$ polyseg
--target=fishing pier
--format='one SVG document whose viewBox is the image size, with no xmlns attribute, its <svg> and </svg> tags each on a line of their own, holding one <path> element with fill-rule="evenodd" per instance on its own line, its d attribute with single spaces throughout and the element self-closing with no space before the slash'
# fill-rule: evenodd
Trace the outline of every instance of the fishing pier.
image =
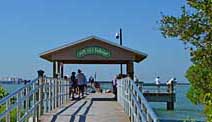
<svg viewBox="0 0 212 122">
<path fill-rule="evenodd" d="M 38 71 L 38 77 L 25 85 L 25 86 L 21 88 L 0 100 L 0 104 L 3 108 L 3 112 L 0 115 L 0 121 L 12 122 L 14 121 L 21 122 L 25 121 L 36 122 L 93 122 L 97 121 L 102 122 L 154 122 L 166 122 L 158 117 L 155 112 L 149 104 L 149 102 L 167 102 L 167 110 L 174 110 L 175 95 L 174 90 L 174 85 L 170 86 L 169 89 L 164 92 L 161 91 L 153 92 L 144 89 L 145 84 L 140 86 L 133 81 L 134 73 L 134 62 L 138 63 L 145 59 L 148 56 L 146 54 L 120 45 L 95 36 L 93 36 L 47 51 L 41 54 L 40 57 L 52 63 L 53 77 L 46 77 L 43 71 Z M 113 93 L 91 93 L 82 99 L 72 100 L 70 99 L 69 92 L 70 84 L 64 77 L 64 69 L 65 64 L 121 64 L 126 65 L 126 74 L 129 76 L 118 80 L 117 91 L 117 102 L 114 98 Z M 12 114 L 15 110 L 15 120 L 11 118 Z"/>
<path fill-rule="evenodd" d="M 140 90 L 138 86 L 129 77 L 122 79 L 118 82 L 118 99 L 116 102 L 114 99 L 114 95 L 111 93 L 92 93 L 84 98 L 72 101 L 71 100 L 69 94 L 69 85 L 66 80 L 62 79 L 43 77 L 39 77 L 32 81 L 22 88 L 6 97 L 0 100 L 0 105 L 5 105 L 5 111 L 0 114 L 0 119 L 10 122 L 15 120 L 11 120 L 11 111 L 16 111 L 17 115 L 15 121 L 22 122 L 28 120 L 28 121 L 37 122 L 39 121 L 44 122 L 59 122 L 63 121 L 78 122 L 92 122 L 96 120 L 103 122 L 111 121 L 134 122 L 163 122 L 163 120 L 160 120 L 156 114 L 148 103 L 148 101 Z M 16 99 L 16 101 L 12 102 L 13 99 Z"/>
</svg>

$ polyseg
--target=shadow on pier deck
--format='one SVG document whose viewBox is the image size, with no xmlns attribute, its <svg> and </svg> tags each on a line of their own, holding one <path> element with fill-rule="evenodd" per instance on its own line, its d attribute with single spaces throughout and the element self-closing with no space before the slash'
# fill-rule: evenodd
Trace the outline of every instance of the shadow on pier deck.
<svg viewBox="0 0 212 122">
<path fill-rule="evenodd" d="M 41 121 L 42 122 L 92 122 L 96 121 L 101 122 L 128 122 L 130 121 L 128 118 L 127 114 L 124 112 L 122 107 L 115 101 L 113 101 L 113 94 L 106 94 L 94 93 L 96 94 L 91 94 L 86 97 L 86 98 L 76 101 L 69 101 L 68 104 L 65 105 L 60 108 L 48 113 L 43 114 L 40 119 Z"/>
</svg>

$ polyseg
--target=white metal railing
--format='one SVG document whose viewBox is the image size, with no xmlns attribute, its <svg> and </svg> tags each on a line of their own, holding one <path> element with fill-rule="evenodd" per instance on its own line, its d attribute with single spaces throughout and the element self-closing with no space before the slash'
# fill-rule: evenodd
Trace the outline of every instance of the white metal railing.
<svg viewBox="0 0 212 122">
<path fill-rule="evenodd" d="M 162 83 L 158 85 L 157 85 L 154 83 L 141 83 L 137 85 L 140 87 L 142 87 L 142 92 L 158 93 L 175 93 L 175 85 L 177 84 L 173 83 L 173 84 Z"/>
<path fill-rule="evenodd" d="M 14 92 L 0 100 L 0 106 L 2 110 L 0 114 L 0 121 L 3 122 L 20 122 L 28 120 L 30 119 L 31 117 L 33 122 L 37 122 L 42 114 L 50 111 L 58 107 L 59 107 L 67 102 L 69 97 L 69 84 L 66 80 L 62 79 L 58 79 L 45 77 L 40 77 L 36 79 L 27 84 L 23 87 Z M 11 114 L 16 114 L 15 116 Z"/>
<path fill-rule="evenodd" d="M 118 101 L 122 106 L 123 107 L 125 112 L 127 113 L 130 118 L 131 122 L 159 122 L 159 120 L 157 116 L 153 110 L 149 105 L 147 101 L 140 90 L 139 89 L 137 85 L 136 85 L 134 81 L 129 78 L 125 78 L 118 81 L 118 89 L 117 87 L 118 93 L 117 95 Z"/>
</svg>

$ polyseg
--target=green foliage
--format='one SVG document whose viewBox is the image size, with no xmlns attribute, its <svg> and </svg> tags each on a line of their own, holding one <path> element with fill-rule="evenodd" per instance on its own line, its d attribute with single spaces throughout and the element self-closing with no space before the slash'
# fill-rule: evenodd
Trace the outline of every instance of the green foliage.
<svg viewBox="0 0 212 122">
<path fill-rule="evenodd" d="M 15 108 L 14 111 L 13 109 L 10 113 L 10 121 L 12 122 L 16 122 L 16 117 L 17 113 Z M 5 111 L 6 108 L 4 104 L 3 106 L 0 106 L 0 112 L 1 114 L 4 110 Z M 1 121 L 0 119 L 0 122 L 6 122 L 5 118 L 4 117 Z"/>
<path fill-rule="evenodd" d="M 193 62 L 193 65 L 187 70 L 186 75 L 187 78 L 191 84 L 191 87 L 187 95 L 188 97 L 193 103 L 198 104 L 200 103 L 205 105 L 205 112 L 209 122 L 212 122 L 212 0 L 187 0 L 188 8 L 182 6 L 182 13 L 180 17 L 168 16 L 162 15 L 161 24 L 161 31 L 165 38 L 169 37 L 173 37 L 178 38 L 183 41 L 186 46 L 190 48 L 191 61 Z M 189 8 L 190 14 L 188 11 Z"/>
<path fill-rule="evenodd" d="M 4 88 L 0 86 L 0 99 L 1 99 L 7 95 L 9 94 L 4 90 L 6 89 L 2 89 Z"/>
</svg>

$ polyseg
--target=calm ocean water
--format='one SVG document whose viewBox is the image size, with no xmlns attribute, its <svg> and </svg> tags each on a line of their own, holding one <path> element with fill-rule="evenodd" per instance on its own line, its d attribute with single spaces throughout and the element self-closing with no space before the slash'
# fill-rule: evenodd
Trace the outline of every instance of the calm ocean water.
<svg viewBox="0 0 212 122">
<path fill-rule="evenodd" d="M 190 118 L 191 118 L 197 121 L 205 121 L 205 117 L 203 113 L 203 106 L 201 105 L 196 105 L 192 104 L 190 100 L 186 97 L 186 93 L 188 92 L 190 86 L 188 85 L 176 85 L 175 90 L 176 94 L 176 98 L 175 107 L 174 111 L 167 111 L 166 108 L 166 103 L 152 103 L 150 104 L 156 112 L 156 113 L 160 118 L 173 119 L 179 119 L 184 120 Z"/>
<path fill-rule="evenodd" d="M 157 115 L 161 118 L 172 119 L 181 119 L 192 118 L 196 120 L 199 120 L 204 121 L 205 119 L 205 118 L 202 112 L 203 110 L 203 106 L 199 105 L 196 105 L 192 104 L 186 96 L 186 94 L 189 88 L 189 85 L 177 85 L 175 88 L 176 93 L 176 97 L 175 110 L 173 111 L 167 111 L 166 108 L 166 103 L 152 103 L 150 104 L 154 110 L 155 110 Z M 18 89 L 19 88 L 25 86 L 22 84 L 0 84 L 2 86 L 10 93 Z M 103 82 L 105 83 L 100 83 L 101 87 L 103 90 L 103 91 L 108 89 L 112 90 L 112 83 L 107 83 Z"/>
<path fill-rule="evenodd" d="M 5 90 L 9 93 L 13 92 L 19 88 L 20 88 L 24 86 L 24 84 L 0 84 L 4 89 L 5 87 Z"/>
</svg>

